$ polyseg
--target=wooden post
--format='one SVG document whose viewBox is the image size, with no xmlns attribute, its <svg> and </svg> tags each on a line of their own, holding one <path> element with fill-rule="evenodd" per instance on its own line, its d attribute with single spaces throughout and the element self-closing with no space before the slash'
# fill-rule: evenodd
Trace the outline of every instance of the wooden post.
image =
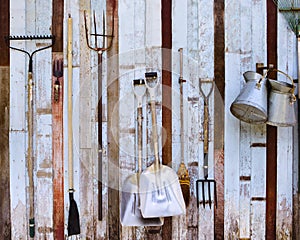
<svg viewBox="0 0 300 240">
<path fill-rule="evenodd" d="M 277 127 L 267 125 L 267 157 L 266 176 L 267 180 L 266 187 L 266 237 L 267 240 L 276 239 L 276 212 L 277 182 Z M 273 64 L 275 69 L 277 67 L 277 10 L 276 6 L 272 0 L 267 0 L 267 59 L 268 65 Z M 270 77 L 273 79 L 277 79 L 276 74 Z"/>
<path fill-rule="evenodd" d="M 225 56 L 224 52 L 225 44 L 224 21 L 224 0 L 214 0 L 214 20 L 215 18 L 214 27 L 214 72 L 216 88 L 214 99 L 215 99 L 214 104 L 215 104 L 214 109 L 215 118 L 214 131 L 214 136 L 222 136 L 215 138 L 214 145 L 214 150 L 215 164 L 214 162 L 215 179 L 217 183 L 217 193 L 218 205 L 216 209 L 215 208 L 214 225 L 215 239 L 224 239 L 224 111 L 217 111 L 224 103 L 225 95 L 224 97 L 225 79 Z"/>
<path fill-rule="evenodd" d="M 162 163 L 171 166 L 172 164 L 172 91 L 172 57 L 171 53 L 172 45 L 172 1 L 166 0 L 161 0 L 161 18 L 162 50 L 162 84 L 163 88 L 162 93 L 162 126 L 165 131 L 165 135 L 162 136 L 165 143 L 162 149 Z M 164 219 L 164 224 L 162 228 L 162 239 L 172 239 L 172 219 L 173 218 L 169 217 Z"/>
<path fill-rule="evenodd" d="M 0 6 L 0 17 L 1 21 L 0 30 L 0 50 L 1 54 L 0 63 L 0 86 L 1 90 L 0 101 L 0 128 L 1 132 L 0 139 L 0 146 L 1 150 L 0 159 L 0 190 L 1 194 L 0 201 L 0 210 L 2 214 L 0 216 L 0 235 L 4 239 L 10 239 L 11 237 L 10 205 L 10 178 L 9 155 L 9 122 L 8 124 L 9 118 L 9 91 L 10 87 L 9 70 L 9 49 L 6 44 L 3 37 L 9 35 L 10 21 L 10 10 L 9 0 L 4 0 Z"/>
<path fill-rule="evenodd" d="M 113 35 L 114 37 L 111 49 L 107 51 L 107 125 L 108 157 L 108 218 L 107 222 L 108 226 L 108 238 L 113 240 L 116 239 L 120 239 L 121 234 L 120 229 L 120 218 L 119 205 L 120 201 L 119 194 L 119 145 L 119 106 L 118 108 L 119 100 L 119 83 L 118 74 L 119 64 L 117 55 L 118 53 L 118 46 L 119 42 L 118 33 L 118 1 L 114 0 L 106 0 L 106 15 L 109 20 L 107 23 L 107 29 L 112 29 L 112 18 L 114 18 L 114 31 Z"/>
<path fill-rule="evenodd" d="M 64 153 L 63 142 L 63 99 L 64 85 L 63 76 L 57 77 L 53 76 L 52 79 L 52 146 L 53 176 L 53 223 L 54 239 L 64 239 L 64 166 L 64 162 L 63 157 Z M 53 0 L 52 27 L 52 33 L 56 39 L 55 43 L 52 49 L 52 57 L 53 61 L 52 64 L 61 63 L 63 66 L 63 21 L 64 1 L 58 0 Z M 62 65 L 61 71 L 63 71 L 63 67 Z"/>
</svg>

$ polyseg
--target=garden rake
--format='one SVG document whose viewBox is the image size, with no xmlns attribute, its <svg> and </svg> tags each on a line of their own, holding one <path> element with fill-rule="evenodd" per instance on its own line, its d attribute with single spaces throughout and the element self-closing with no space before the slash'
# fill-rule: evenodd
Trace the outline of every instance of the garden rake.
<svg viewBox="0 0 300 240">
<path fill-rule="evenodd" d="M 34 54 L 38 52 L 49 48 L 53 46 L 55 39 L 53 35 L 33 35 L 29 36 L 6 36 L 5 39 L 6 43 L 11 49 L 19 51 L 24 53 L 29 56 L 28 73 L 27 85 L 28 97 L 28 102 L 27 100 L 28 108 L 27 120 L 28 134 L 27 160 L 27 165 L 29 181 L 29 234 L 31 238 L 34 238 L 35 234 L 34 206 L 34 184 L 33 173 L 34 167 L 33 144 L 33 137 L 34 139 L 33 132 L 33 92 L 34 84 L 32 75 L 33 67 L 33 58 Z M 10 41 L 22 41 L 25 40 L 51 40 L 51 43 L 44 47 L 35 50 L 31 53 L 25 50 L 14 47 L 10 45 Z"/>
<path fill-rule="evenodd" d="M 84 12 L 84 20 L 85 32 L 86 40 L 88 48 L 98 53 L 98 117 L 97 115 L 98 121 L 98 220 L 101 221 L 102 219 L 102 153 L 103 149 L 102 142 L 102 56 L 105 51 L 109 50 L 112 46 L 113 41 L 114 25 L 114 16 L 112 18 L 112 27 L 111 34 L 106 34 L 105 23 L 105 15 L 103 11 L 102 26 L 102 32 L 100 35 L 97 31 L 97 28 L 95 10 L 93 13 L 93 21 L 94 33 L 89 33 L 87 22 L 87 15 L 85 10 Z M 94 44 L 91 43 L 89 35 L 94 36 Z M 102 44 L 98 44 L 98 37 L 102 38 Z M 110 40 L 108 45 L 106 39 L 109 38 Z M 113 11 L 113 16 L 114 15 L 115 5 Z"/>
</svg>

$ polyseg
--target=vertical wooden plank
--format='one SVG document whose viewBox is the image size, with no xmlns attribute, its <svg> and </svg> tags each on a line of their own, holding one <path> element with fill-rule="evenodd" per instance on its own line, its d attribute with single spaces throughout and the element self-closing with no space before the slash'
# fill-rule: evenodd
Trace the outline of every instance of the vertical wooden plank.
<svg viewBox="0 0 300 240">
<path fill-rule="evenodd" d="M 35 210 L 35 231 L 36 237 L 41 238 L 53 239 L 53 205 L 52 170 L 52 126 L 51 103 L 52 61 L 51 48 L 35 53 L 33 65 L 33 76 L 35 88 L 33 94 L 33 117 L 34 121 L 33 125 L 34 137 L 34 153 L 35 157 L 34 168 L 34 174 L 35 178 L 34 182 L 35 196 L 34 206 Z M 37 1 L 27 5 L 33 10 L 32 14 L 35 17 L 36 21 L 29 24 L 32 29 L 34 35 L 47 35 L 51 34 L 50 30 L 52 21 L 51 17 L 52 9 L 52 3 L 50 2 Z M 32 50 L 40 49 L 43 46 L 48 46 L 52 44 L 52 40 L 35 40 Z M 45 207 L 46 205 L 49 211 L 45 212 Z"/>
<path fill-rule="evenodd" d="M 214 42 L 213 44 L 214 36 L 214 6 L 213 1 L 199 1 L 198 4 L 198 66 L 198 82 L 196 80 L 196 87 L 200 88 L 199 81 L 205 79 L 214 80 Z M 203 208 L 200 203 L 199 212 L 199 220 L 198 227 L 199 239 L 212 238 L 214 237 L 214 206 L 211 210 L 209 207 Z M 209 114 L 208 139 L 209 149 L 208 158 L 208 179 L 214 179 L 214 135 L 213 137 L 214 129 L 214 93 L 213 91 L 208 100 L 209 110 L 208 109 Z M 200 136 L 199 153 L 200 151 L 199 160 L 199 178 L 204 179 L 204 156 L 203 152 L 204 140 L 204 131 L 203 127 L 204 117 L 204 97 L 201 93 L 199 101 L 201 107 L 199 113 L 201 117 L 200 126 Z M 204 83 L 200 86 L 206 96 L 214 83 L 213 83 Z M 208 197 L 206 193 L 206 198 Z"/>
<path fill-rule="evenodd" d="M 119 61 L 117 56 L 119 47 L 119 36 L 118 31 L 119 22 L 118 13 L 119 3 L 114 0 L 107 0 L 106 3 L 107 8 L 106 10 L 106 14 L 110 20 L 107 23 L 108 28 L 112 30 L 112 24 L 114 23 L 114 39 L 112 47 L 107 53 L 108 60 L 107 65 L 107 122 L 108 160 L 109 164 L 108 169 L 108 209 L 111 209 L 108 213 L 108 239 L 120 239 L 121 234 L 120 230 L 119 195 L 119 120 L 119 108 L 118 104 L 119 98 Z M 113 23 L 111 20 L 113 16 L 114 21 Z"/>
<path fill-rule="evenodd" d="M 0 210 L 2 213 L 0 217 L 0 235 L 7 239 L 11 239 L 11 228 L 10 205 L 10 181 L 9 144 L 9 101 L 10 95 L 9 91 L 10 87 L 9 79 L 9 48 L 5 42 L 4 37 L 9 35 L 10 21 L 10 4 L 9 0 L 5 0 L 0 6 L 0 18 L 2 23 L 0 27 L 0 51 L 2 54 L 0 61 L 0 104 L 0 109 L 1 113 L 0 118 L 0 128 L 1 132 L 0 139 L 0 146 L 1 150 L 0 159 L 0 193 L 1 191 L 0 204 L 1 208 Z"/>
<path fill-rule="evenodd" d="M 10 90 L 13 94 L 10 95 L 10 108 L 9 115 L 10 113 L 9 148 L 14 149 L 9 153 L 10 162 L 10 174 L 11 212 L 11 237 L 18 239 L 26 239 L 28 232 L 28 216 L 26 200 L 26 150 L 27 135 L 25 130 L 26 126 L 26 119 L 25 115 L 26 107 L 26 95 L 25 91 L 26 79 L 26 74 L 27 62 L 23 54 L 15 51 L 10 51 Z M 26 30 L 25 25 L 25 2 L 17 4 L 10 2 L 10 13 L 12 13 L 10 19 L 10 35 L 24 35 Z M 13 44 L 20 49 L 25 47 L 24 41 L 19 41 Z"/>
<path fill-rule="evenodd" d="M 252 125 L 251 126 L 248 133 L 250 136 L 251 141 L 250 145 L 251 149 L 250 151 L 251 157 L 251 181 L 250 183 L 251 191 L 250 220 L 250 230 L 252 238 L 262 238 L 265 234 L 265 227 L 260 223 L 265 222 L 266 217 L 265 213 L 266 201 L 266 161 L 266 148 L 263 146 L 266 142 L 266 126 L 263 124 L 258 126 Z M 266 63 L 266 53 L 267 49 L 266 44 L 266 1 L 262 0 L 258 1 L 252 1 L 251 22 L 251 36 L 258 36 L 251 39 L 251 47 L 252 51 L 251 56 L 251 60 L 249 63 L 249 70 L 255 71 L 255 65 L 259 62 Z M 262 143 L 261 147 L 255 143 Z"/>
<path fill-rule="evenodd" d="M 188 104 L 187 100 L 188 86 L 190 82 L 187 76 L 188 68 L 187 61 L 187 13 L 187 1 L 174 0 L 176 1 L 172 1 L 172 74 L 172 139 L 172 157 L 173 155 L 172 163 L 173 167 L 177 170 L 183 158 L 186 167 L 188 168 L 189 159 L 188 158 L 188 134 Z M 186 239 L 188 231 L 188 216 L 192 214 L 194 210 L 187 206 L 186 215 L 178 216 L 173 217 L 172 234 L 173 239 Z M 180 105 L 180 85 L 179 81 L 180 67 L 180 63 L 179 48 L 183 48 L 183 79 L 187 81 L 183 85 L 183 126 L 181 126 Z M 181 141 L 181 128 L 183 128 L 184 138 L 183 143 Z M 184 150 L 183 156 L 181 156 L 181 143 L 184 144 Z M 191 201 L 191 193 L 190 196 Z"/>
<path fill-rule="evenodd" d="M 64 183 L 63 148 L 63 101 L 64 83 L 63 76 L 58 78 L 54 76 L 52 78 L 52 143 L 52 151 L 53 173 L 53 229 L 54 239 L 60 239 L 64 238 Z M 56 64 L 60 62 L 63 64 L 63 57 L 61 53 L 53 53 L 52 57 L 53 59 L 53 64 Z M 55 95 L 56 93 L 55 86 L 58 80 L 59 85 L 58 100 L 55 100 Z M 63 71 L 63 66 L 61 70 Z"/>
<path fill-rule="evenodd" d="M 278 156 L 277 157 L 277 170 L 278 174 L 277 183 L 277 208 L 276 235 L 277 239 L 292 238 L 292 230 L 293 220 L 292 216 L 293 200 L 293 159 L 294 155 L 293 150 L 293 146 L 295 146 L 292 127 L 278 127 L 277 132 L 278 136 L 277 149 Z M 281 46 L 278 50 L 278 68 L 288 74 L 292 77 L 294 75 L 293 62 L 293 51 L 290 49 L 295 49 L 296 43 L 295 34 L 288 28 L 286 20 L 283 18 L 282 14 L 278 14 L 278 45 Z M 288 81 L 283 74 L 278 74 L 278 79 L 282 81 Z"/>
<path fill-rule="evenodd" d="M 137 164 L 135 162 L 136 158 L 135 145 L 135 134 L 136 136 L 135 127 L 135 101 L 132 89 L 132 81 L 136 78 L 144 78 L 143 74 L 137 75 L 136 77 L 135 66 L 135 24 L 136 20 L 135 11 L 135 1 L 119 1 L 119 54 L 119 76 L 120 74 L 119 83 L 120 90 L 119 93 L 119 108 L 123 110 L 119 112 L 119 126 L 120 130 L 119 137 L 119 144 L 120 150 L 119 154 L 120 174 L 120 185 L 122 190 L 125 179 L 136 171 Z M 122 227 L 121 234 L 121 239 L 136 239 L 136 227 Z M 143 21 L 143 19 L 139 19 L 139 21 Z"/>
<path fill-rule="evenodd" d="M 52 103 L 52 151 L 53 173 L 53 235 L 54 239 L 64 239 L 64 222 L 65 218 L 64 211 L 64 158 L 63 153 L 64 149 L 63 142 L 63 120 L 64 90 L 64 80 L 63 75 L 58 78 L 52 75 L 52 95 L 51 99 Z M 55 42 L 52 48 L 52 65 L 62 62 L 62 72 L 63 70 L 63 37 L 64 1 L 58 0 L 52 0 L 52 33 L 55 37 Z M 55 100 L 55 95 L 56 93 L 55 86 L 57 80 L 59 84 L 58 100 Z"/>
<path fill-rule="evenodd" d="M 266 190 L 267 188 L 266 196 L 267 200 L 266 209 L 266 238 L 267 240 L 276 238 L 276 223 L 277 201 L 277 128 L 273 126 L 267 126 L 267 183 Z M 267 64 L 273 64 L 276 69 L 277 67 L 277 8 L 272 0 L 267 0 Z M 274 79 L 276 79 L 276 76 L 270 76 Z"/>
<path fill-rule="evenodd" d="M 225 143 L 224 150 L 224 170 L 225 176 L 224 183 L 225 187 L 224 192 L 224 219 L 226 219 L 224 226 L 224 235 L 225 239 L 234 239 L 239 238 L 239 192 L 240 187 L 239 184 L 239 174 L 240 170 L 239 161 L 240 151 L 239 147 L 240 137 L 240 129 L 239 120 L 234 117 L 230 112 L 230 106 L 240 91 L 239 81 L 241 80 L 240 67 L 240 52 L 241 40 L 235 36 L 240 36 L 240 1 L 225 1 L 225 25 L 225 79 L 226 83 L 225 94 L 225 113 L 224 117 L 225 121 L 224 142 Z"/>
<path fill-rule="evenodd" d="M 164 130 L 162 137 L 164 144 L 162 148 L 162 164 L 167 165 L 172 164 L 172 95 L 171 91 L 172 87 L 172 57 L 171 53 L 172 45 L 172 1 L 166 0 L 161 0 L 161 31 L 162 45 L 162 84 L 163 88 L 162 93 L 162 126 Z M 170 234 L 172 231 L 172 218 L 169 217 L 164 219 L 164 224 L 162 228 L 162 239 L 172 239 L 172 234 Z"/>
<path fill-rule="evenodd" d="M 191 197 L 187 217 L 187 239 L 198 239 L 198 230 L 199 212 L 197 208 L 196 182 L 199 178 L 199 160 L 200 150 L 199 146 L 200 140 L 200 125 L 201 121 L 200 116 L 200 108 L 198 83 L 198 73 L 199 69 L 198 64 L 198 36 L 199 31 L 198 18 L 198 1 L 194 0 L 189 0 L 187 3 L 187 45 L 185 69 L 186 69 L 187 91 L 187 130 L 188 144 L 186 148 L 188 161 L 188 170 L 190 175 L 191 187 L 190 185 L 191 193 Z"/>
<path fill-rule="evenodd" d="M 215 137 L 214 145 L 215 153 L 215 162 L 214 166 L 215 170 L 215 177 L 217 184 L 217 189 L 218 207 L 215 211 L 214 222 L 215 239 L 224 239 L 224 105 L 225 73 L 225 53 L 224 16 L 224 0 L 215 0 L 214 3 L 214 70 L 215 82 L 216 86 L 214 100 L 215 98 L 214 113 L 215 122 L 214 129 L 214 136 L 222 136 L 220 137 Z"/>
</svg>

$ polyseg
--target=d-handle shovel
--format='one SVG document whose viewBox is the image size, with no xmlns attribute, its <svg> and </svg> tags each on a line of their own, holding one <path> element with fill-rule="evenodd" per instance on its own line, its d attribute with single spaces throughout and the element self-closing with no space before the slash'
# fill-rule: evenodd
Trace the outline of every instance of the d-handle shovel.
<svg viewBox="0 0 300 240">
<path fill-rule="evenodd" d="M 164 219 L 159 217 L 151 218 L 145 218 L 141 215 L 140 204 L 140 198 L 139 194 L 140 190 L 139 181 L 142 170 L 142 105 L 143 97 L 146 93 L 146 89 L 144 80 L 140 79 L 141 80 L 133 80 L 133 88 L 137 101 L 137 125 L 138 159 L 138 168 L 137 173 L 131 175 L 126 178 L 122 187 L 121 199 L 120 210 L 121 222 L 122 226 L 162 226 L 164 222 Z"/>
<path fill-rule="evenodd" d="M 150 95 L 150 100 L 152 119 L 152 128 L 153 144 L 155 159 L 153 164 L 140 174 L 140 188 L 141 210 L 143 217 L 147 218 L 150 217 L 163 217 L 180 215 L 185 214 L 186 210 L 185 204 L 177 174 L 173 169 L 165 165 L 160 164 L 159 159 L 157 125 L 156 119 L 155 96 L 156 89 L 159 84 L 156 72 L 150 72 L 145 74 L 146 79 L 145 83 Z"/>
<path fill-rule="evenodd" d="M 209 122 L 208 103 L 208 99 L 212 92 L 214 86 L 214 82 L 211 80 L 199 80 L 199 90 L 204 99 L 204 121 L 203 125 L 204 139 L 204 144 L 203 142 L 204 148 L 203 150 L 204 154 L 204 166 L 203 164 L 204 172 L 204 179 L 200 179 L 196 181 L 197 206 L 199 207 L 199 184 L 201 185 L 202 191 L 202 193 L 201 191 L 203 207 L 205 208 L 206 200 L 206 187 L 207 185 L 208 202 L 210 209 L 212 205 L 211 186 L 212 185 L 213 185 L 214 191 L 215 206 L 217 206 L 216 184 L 216 181 L 213 179 L 208 179 L 208 154 L 209 140 L 208 142 L 209 134 Z M 206 95 L 202 88 L 203 81 L 209 84 L 211 84 L 209 91 Z"/>
</svg>

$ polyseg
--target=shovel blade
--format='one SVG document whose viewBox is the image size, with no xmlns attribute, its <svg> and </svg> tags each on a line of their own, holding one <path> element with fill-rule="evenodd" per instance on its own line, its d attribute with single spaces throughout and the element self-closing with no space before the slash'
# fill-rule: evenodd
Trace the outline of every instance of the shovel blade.
<svg viewBox="0 0 300 240">
<path fill-rule="evenodd" d="M 164 222 L 164 219 L 162 218 L 157 217 L 153 218 L 145 218 L 142 216 L 139 204 L 138 182 L 137 179 L 138 175 L 134 174 L 126 178 L 123 185 L 122 190 L 121 196 L 120 213 L 120 221 L 122 226 L 162 226 Z"/>
<path fill-rule="evenodd" d="M 152 165 L 143 172 L 140 177 L 140 185 L 141 193 L 140 191 L 141 203 L 141 210 L 143 217 L 147 218 L 152 217 L 164 217 L 181 215 L 186 213 L 186 208 L 180 185 L 178 178 L 178 176 L 174 170 L 168 166 L 162 165 L 159 166 L 158 171 L 155 171 L 154 165 Z"/>
</svg>

